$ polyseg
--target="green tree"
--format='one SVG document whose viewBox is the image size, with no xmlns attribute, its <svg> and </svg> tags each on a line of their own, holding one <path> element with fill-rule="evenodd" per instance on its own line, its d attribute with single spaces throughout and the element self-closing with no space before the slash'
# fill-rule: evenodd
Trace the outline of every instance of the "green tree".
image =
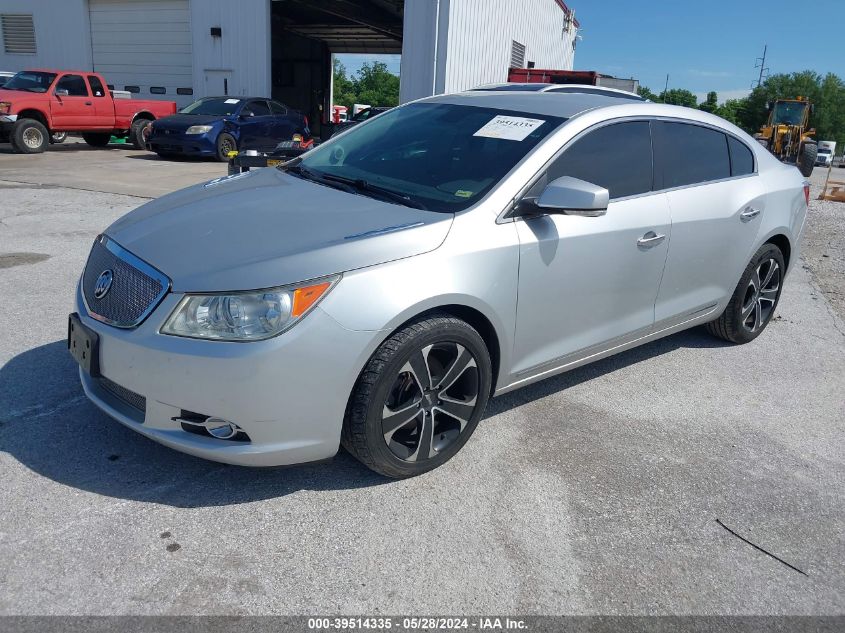
<svg viewBox="0 0 845 633">
<path fill-rule="evenodd" d="M 740 113 L 746 105 L 746 98 L 741 99 L 729 99 L 723 104 L 718 106 L 714 113 L 735 125 L 739 125 L 740 119 Z"/>
<path fill-rule="evenodd" d="M 660 102 L 661 100 L 659 96 L 651 91 L 649 88 L 642 85 L 638 87 L 637 92 L 639 95 L 653 102 Z"/>
<path fill-rule="evenodd" d="M 697 108 L 697 98 L 693 93 L 685 89 L 671 89 L 660 94 L 660 100 L 665 103 L 693 108 Z"/>
<path fill-rule="evenodd" d="M 365 63 L 354 78 L 349 78 L 347 70 L 339 60 L 335 59 L 333 70 L 333 82 L 334 104 L 346 106 L 351 111 L 354 103 L 367 104 L 373 106 L 394 106 L 399 104 L 399 77 L 389 72 L 387 65 L 381 62 Z"/>
<path fill-rule="evenodd" d="M 716 113 L 719 107 L 718 104 L 718 97 L 717 92 L 713 91 L 708 92 L 706 100 L 699 105 L 699 109 L 706 112 L 712 113 Z"/>
</svg>

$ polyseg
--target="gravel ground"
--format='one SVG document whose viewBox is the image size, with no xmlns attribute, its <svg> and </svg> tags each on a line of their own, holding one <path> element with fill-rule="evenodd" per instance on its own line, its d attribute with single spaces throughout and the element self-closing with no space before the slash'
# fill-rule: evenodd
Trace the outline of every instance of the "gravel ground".
<svg viewBox="0 0 845 633">
<path fill-rule="evenodd" d="M 826 168 L 817 167 L 811 178 L 811 202 L 802 247 L 802 254 L 805 266 L 810 270 L 815 283 L 841 319 L 845 320 L 845 202 L 839 202 L 818 200 L 828 172 Z M 831 180 L 845 181 L 845 168 L 834 167 L 831 172 Z"/>
</svg>

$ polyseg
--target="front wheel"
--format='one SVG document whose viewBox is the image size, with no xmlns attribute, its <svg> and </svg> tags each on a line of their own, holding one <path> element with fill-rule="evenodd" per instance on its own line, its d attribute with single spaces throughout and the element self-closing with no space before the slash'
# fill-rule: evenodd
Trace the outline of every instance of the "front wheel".
<svg viewBox="0 0 845 633">
<path fill-rule="evenodd" d="M 818 153 L 818 145 L 815 143 L 810 141 L 802 143 L 797 160 L 797 166 L 801 174 L 806 177 L 810 177 L 812 175 L 815 165 Z"/>
<path fill-rule="evenodd" d="M 719 318 L 707 324 L 708 331 L 715 336 L 736 343 L 746 343 L 755 339 L 766 327 L 772 318 L 781 294 L 785 272 L 785 264 L 781 250 L 775 244 L 767 243 L 758 250 L 746 268 L 725 310 Z"/>
<path fill-rule="evenodd" d="M 224 132 L 218 136 L 217 143 L 217 160 L 221 162 L 228 162 L 230 152 L 237 151 L 237 144 L 233 136 Z"/>
<path fill-rule="evenodd" d="M 82 136 L 83 140 L 90 146 L 95 147 L 106 147 L 110 141 L 111 135 L 110 133 L 83 133 Z"/>
<path fill-rule="evenodd" d="M 445 314 L 435 314 L 411 323 L 394 334 L 377 349 L 362 372 L 351 395 L 345 418 L 341 441 L 344 447 L 359 460 L 374 471 L 391 478 L 405 478 L 418 475 L 440 466 L 456 454 L 468 440 L 482 416 L 491 391 L 492 367 L 489 353 L 483 340 L 476 330 L 463 321 Z"/>
<path fill-rule="evenodd" d="M 11 140 L 13 148 L 17 151 L 26 154 L 43 153 L 49 145 L 49 133 L 44 125 L 37 120 L 23 118 L 16 121 L 13 126 L 11 134 Z"/>
</svg>

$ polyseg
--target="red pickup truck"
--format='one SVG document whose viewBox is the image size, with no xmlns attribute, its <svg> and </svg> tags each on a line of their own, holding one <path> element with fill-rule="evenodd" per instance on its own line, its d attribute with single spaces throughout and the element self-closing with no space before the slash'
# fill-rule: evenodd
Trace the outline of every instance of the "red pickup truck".
<svg viewBox="0 0 845 633">
<path fill-rule="evenodd" d="M 175 102 L 150 100 L 114 99 L 103 77 L 94 72 L 38 69 L 19 72 L 0 89 L 0 141 L 9 140 L 16 151 L 23 153 L 39 153 L 45 151 L 54 132 L 81 132 L 85 142 L 98 148 L 107 145 L 112 135 L 129 139 L 135 148 L 144 149 L 147 129 L 153 120 L 174 114 L 176 110 Z"/>
</svg>

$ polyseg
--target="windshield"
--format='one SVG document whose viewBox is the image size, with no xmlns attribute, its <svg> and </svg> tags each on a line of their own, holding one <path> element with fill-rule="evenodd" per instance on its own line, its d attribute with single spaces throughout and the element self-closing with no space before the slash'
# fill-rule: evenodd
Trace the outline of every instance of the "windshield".
<svg viewBox="0 0 845 633">
<path fill-rule="evenodd" d="M 799 125 L 802 121 L 803 115 L 808 103 L 804 102 L 778 102 L 775 106 L 773 121 L 774 124 Z"/>
<path fill-rule="evenodd" d="M 524 157 L 566 119 L 557 117 L 479 107 L 439 103 L 416 103 L 391 110 L 310 151 L 295 165 L 303 168 L 316 178 L 340 178 L 358 185 L 364 194 L 367 185 L 384 189 L 404 197 L 418 206 L 434 211 L 453 212 L 462 210 L 478 202 Z"/>
<path fill-rule="evenodd" d="M 23 71 L 14 75 L 2 88 L 6 90 L 16 90 L 40 93 L 46 93 L 57 76 L 55 73 L 41 72 Z"/>
<path fill-rule="evenodd" d="M 223 98 L 209 98 L 201 99 L 191 104 L 180 111 L 183 114 L 221 116 L 233 115 L 243 100 L 235 98 L 221 97 Z"/>
</svg>

